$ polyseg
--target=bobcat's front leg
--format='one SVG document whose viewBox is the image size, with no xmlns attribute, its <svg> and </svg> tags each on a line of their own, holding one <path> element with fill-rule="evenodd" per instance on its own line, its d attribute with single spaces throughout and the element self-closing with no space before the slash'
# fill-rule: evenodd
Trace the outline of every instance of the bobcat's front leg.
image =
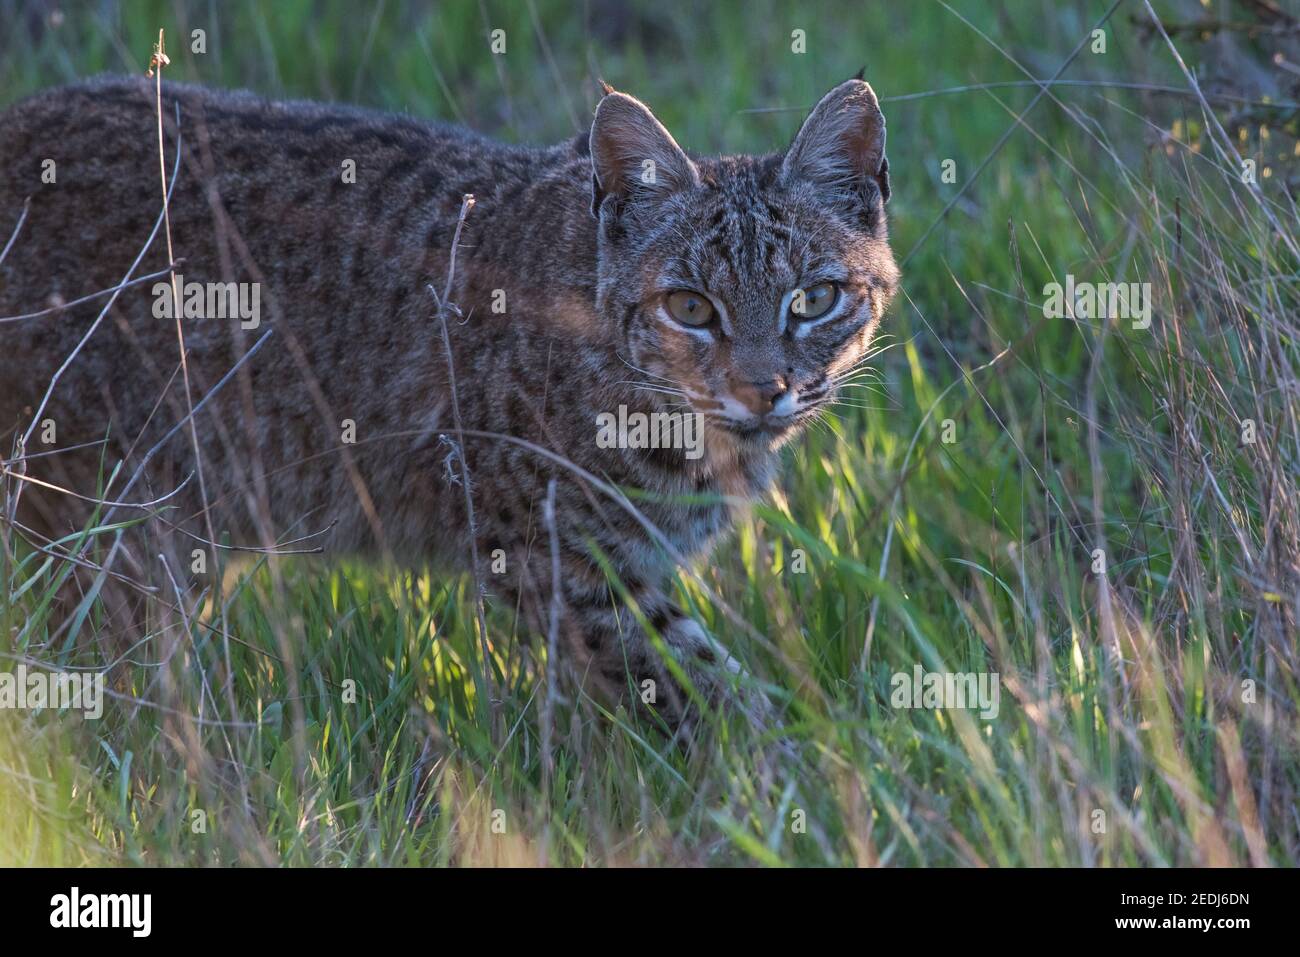
<svg viewBox="0 0 1300 957">
<path fill-rule="evenodd" d="M 519 594 L 532 629 L 546 637 L 550 629 L 553 586 L 559 585 L 559 656 L 571 662 L 579 677 L 609 702 L 621 701 L 661 718 L 672 732 L 690 731 L 701 705 L 717 706 L 738 700 L 737 678 L 741 670 L 739 664 L 659 587 L 626 575 L 620 579 L 618 588 L 611 586 L 602 569 L 587 556 L 563 550 L 557 578 L 543 541 L 524 564 L 523 575 L 500 595 L 512 603 Z"/>
<path fill-rule="evenodd" d="M 661 589 L 653 586 L 639 587 L 623 599 L 606 586 L 594 589 L 570 588 L 564 599 L 572 628 L 580 637 L 590 671 L 615 697 L 630 696 L 633 705 L 654 713 L 675 733 L 688 734 L 698 718 L 701 705 L 713 708 L 740 708 L 755 722 L 764 721 L 767 711 L 761 696 L 744 686 L 741 665 L 693 619 L 677 606 Z"/>
<path fill-rule="evenodd" d="M 732 676 L 741 672 L 738 663 L 706 633 L 702 627 L 656 589 L 634 597 L 636 606 L 587 606 L 579 626 L 589 643 L 595 645 L 593 656 L 603 678 L 614 685 L 632 680 L 630 690 L 643 706 L 653 709 L 674 730 L 692 722 L 700 704 L 719 705 L 731 695 Z"/>
</svg>

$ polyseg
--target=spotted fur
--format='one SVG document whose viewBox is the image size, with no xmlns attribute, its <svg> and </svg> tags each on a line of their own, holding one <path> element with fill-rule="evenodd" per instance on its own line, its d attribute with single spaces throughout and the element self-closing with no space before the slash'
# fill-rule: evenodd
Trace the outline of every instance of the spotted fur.
<svg viewBox="0 0 1300 957">
<path fill-rule="evenodd" d="M 233 320 L 184 320 L 194 398 L 206 394 L 268 328 L 274 334 L 195 417 L 214 527 L 237 542 L 268 545 L 334 521 L 328 549 L 412 561 L 465 561 L 473 536 L 487 587 L 544 632 L 552 589 L 551 541 L 541 510 L 554 480 L 565 654 L 606 693 L 655 680 L 657 710 L 677 725 L 690 709 L 639 621 L 645 620 L 705 694 L 719 693 L 733 664 L 663 590 L 676 558 L 702 557 L 732 523 L 734 510 L 770 486 L 780 447 L 835 397 L 837 381 L 864 356 L 899 279 L 886 237 L 884 205 L 889 193 L 883 117 L 869 85 L 854 78 L 827 93 L 786 151 L 764 156 L 689 157 L 640 101 L 609 89 L 598 105 L 589 135 L 549 148 L 514 147 L 413 118 L 166 83 L 163 93 L 169 169 L 182 133 L 181 165 L 169 215 L 185 281 L 261 282 L 263 325 L 246 331 Z M 43 93 L 0 116 L 0 237 L 8 237 L 28 196 L 30 214 L 0 272 L 0 315 L 17 315 L 58 305 L 121 282 L 161 207 L 154 88 L 146 80 L 106 78 Z M 60 383 L 44 415 L 58 422 L 58 449 L 107 438 L 106 463 L 125 459 L 124 473 L 186 413 L 174 322 L 154 318 L 152 283 L 125 289 Z M 103 299 L 0 327 L 0 431 L 7 448 L 29 425 L 46 385 L 107 301 Z M 596 446 L 596 415 L 622 407 L 642 411 L 692 411 L 704 415 L 704 454 L 692 459 L 681 449 L 604 449 Z M 93 495 L 101 448 L 28 458 L 28 473 Z M 166 443 L 131 498 L 159 495 L 195 469 L 186 430 Z M 429 286 L 442 291 L 462 195 L 476 196 L 457 250 L 448 364 Z M 69 499 L 28 486 L 24 511 L 49 534 L 63 534 L 80 518 Z M 678 288 L 705 294 L 718 313 L 708 329 L 681 326 L 665 309 L 665 295 Z M 833 315 L 807 322 L 788 310 L 793 290 L 833 281 L 839 290 Z M 192 481 L 166 520 L 202 537 L 201 505 Z M 135 275 L 166 268 L 165 242 L 152 245 Z M 630 509 L 585 475 L 634 493 Z M 466 514 L 460 457 L 470 476 L 475 525 Z M 56 161 L 57 181 L 41 182 L 44 159 Z M 356 444 L 341 441 L 347 419 L 355 422 Z M 340 175 L 346 160 L 356 162 L 355 184 Z M 644 527 L 648 521 L 667 538 L 668 550 Z M 454 431 L 454 403 L 467 433 Z"/>
</svg>

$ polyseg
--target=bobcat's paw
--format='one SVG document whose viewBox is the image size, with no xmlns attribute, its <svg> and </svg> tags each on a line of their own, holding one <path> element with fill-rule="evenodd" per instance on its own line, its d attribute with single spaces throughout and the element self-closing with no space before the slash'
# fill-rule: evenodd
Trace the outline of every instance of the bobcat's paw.
<svg viewBox="0 0 1300 957">
<path fill-rule="evenodd" d="M 661 673 L 666 679 L 660 702 L 656 703 L 657 709 L 680 738 L 691 734 L 699 718 L 700 704 L 716 710 L 740 712 L 758 731 L 770 728 L 775 718 L 775 711 L 766 695 L 755 686 L 738 661 L 693 619 L 683 617 L 676 619 L 663 630 L 662 636 L 670 654 L 700 701 L 695 701 L 664 663 L 660 662 Z"/>
</svg>

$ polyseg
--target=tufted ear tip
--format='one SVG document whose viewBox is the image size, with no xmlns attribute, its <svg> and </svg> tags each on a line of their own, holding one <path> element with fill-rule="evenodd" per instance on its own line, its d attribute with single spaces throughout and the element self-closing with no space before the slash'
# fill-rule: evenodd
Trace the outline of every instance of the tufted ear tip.
<svg viewBox="0 0 1300 957">
<path fill-rule="evenodd" d="M 602 84 L 607 92 L 597 105 L 590 132 L 590 153 L 593 176 L 593 210 L 597 215 L 606 197 L 615 197 L 617 207 L 633 207 L 699 183 L 699 173 L 694 164 L 646 105 L 634 97 Z"/>
<path fill-rule="evenodd" d="M 783 171 L 788 176 L 805 180 L 832 190 L 859 191 L 870 181 L 877 187 L 883 202 L 889 199 L 888 163 L 885 155 L 886 123 L 875 93 L 860 73 L 838 85 L 821 98 L 802 125 L 783 161 Z"/>
</svg>

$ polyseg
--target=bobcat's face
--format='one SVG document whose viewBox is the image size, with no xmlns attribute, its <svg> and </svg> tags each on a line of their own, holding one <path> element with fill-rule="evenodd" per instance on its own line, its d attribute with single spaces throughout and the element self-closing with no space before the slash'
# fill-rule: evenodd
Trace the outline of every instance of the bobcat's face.
<svg viewBox="0 0 1300 957">
<path fill-rule="evenodd" d="M 882 115 L 868 85 L 852 79 L 823 98 L 785 155 L 691 162 L 643 105 L 619 93 L 605 96 L 593 123 L 594 209 L 600 218 L 599 304 L 604 315 L 615 321 L 632 378 L 667 407 L 702 413 L 711 423 L 749 441 L 772 446 L 834 399 L 838 384 L 866 354 L 881 315 L 896 287 L 899 273 L 887 244 L 883 206 L 889 190 Z"/>
</svg>

